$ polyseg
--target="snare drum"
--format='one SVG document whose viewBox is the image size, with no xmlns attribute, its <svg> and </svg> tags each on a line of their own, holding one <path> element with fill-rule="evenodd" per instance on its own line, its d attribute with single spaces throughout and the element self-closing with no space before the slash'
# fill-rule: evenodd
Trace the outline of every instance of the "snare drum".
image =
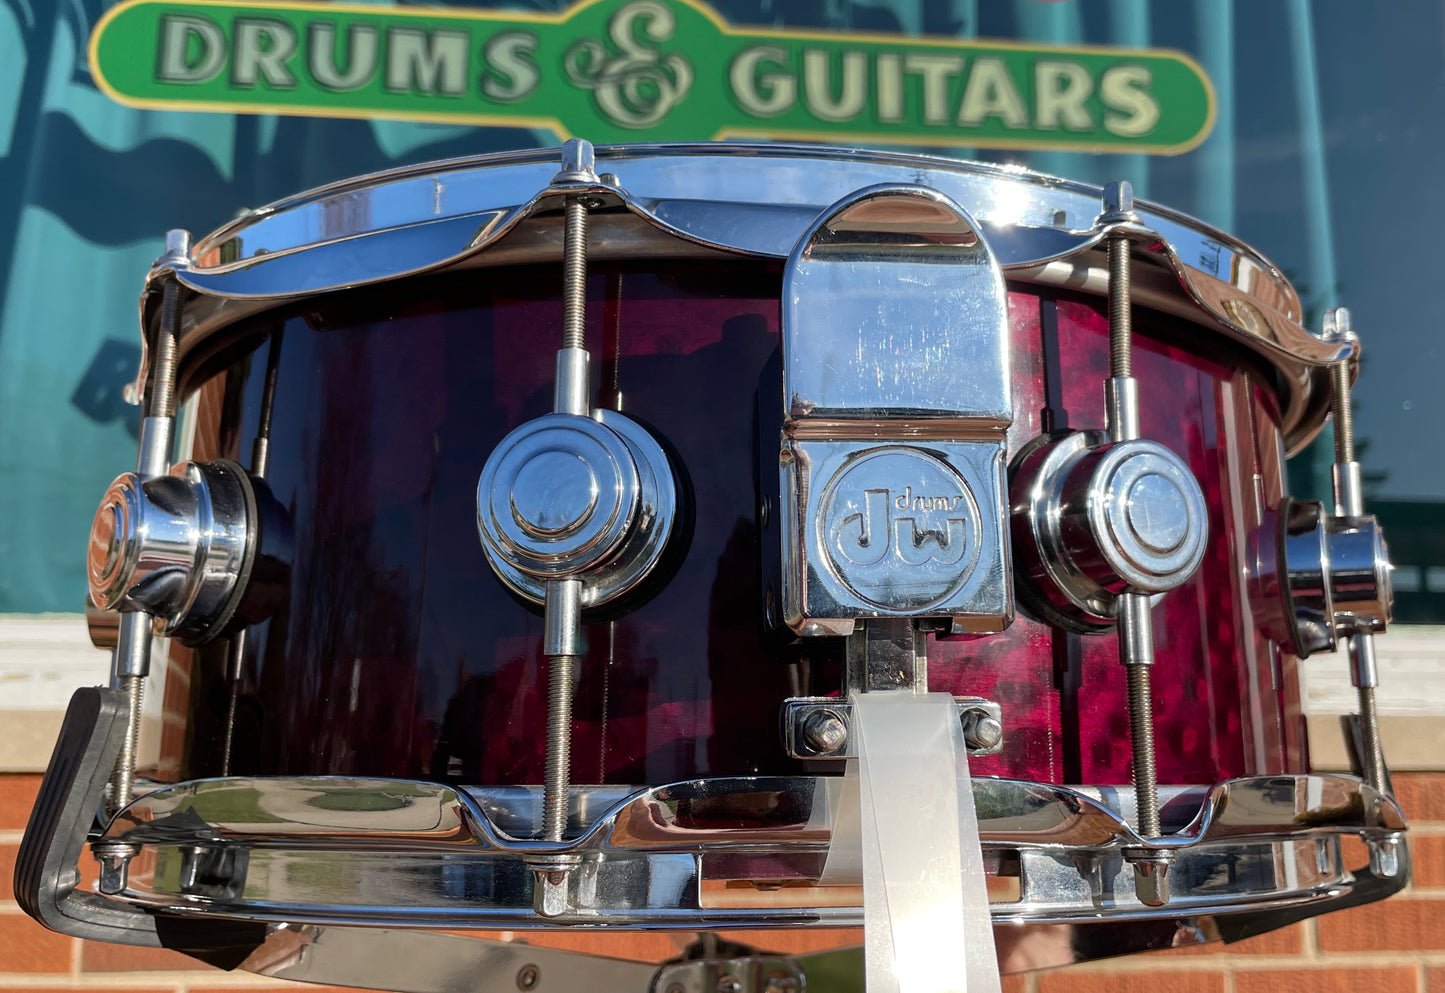
<svg viewBox="0 0 1445 993">
<path fill-rule="evenodd" d="M 848 693 L 875 690 L 887 639 L 906 639 L 896 683 L 958 697 L 989 872 L 1005 881 L 992 906 L 1001 949 L 1040 946 L 1010 969 L 1253 932 L 1368 892 L 1341 858 L 1342 833 L 1384 844 L 1404 827 L 1393 801 L 1351 777 L 1310 776 L 1295 674 L 1307 571 L 1281 551 L 1292 535 L 1283 460 L 1323 426 L 1332 369 L 1352 348 L 1303 330 L 1299 298 L 1273 264 L 1225 234 L 1158 206 L 1101 203 L 1099 190 L 1011 169 L 921 157 L 765 146 L 586 148 L 574 145 L 566 162 L 544 151 L 440 163 L 341 183 L 253 212 L 161 261 L 143 308 L 152 336 L 173 327 L 186 466 L 165 482 L 205 511 L 204 542 L 135 578 L 109 576 L 129 546 L 121 510 L 92 539 L 92 571 L 175 633 L 165 665 L 165 728 L 155 782 L 110 824 L 105 841 L 130 846 L 103 890 L 152 914 L 327 926 L 698 929 L 858 925 L 857 890 L 817 885 L 830 842 L 829 791 L 850 752 Z M 1138 689 L 1121 655 L 1116 605 L 1134 597 L 1151 632 L 1155 804 L 1135 792 Z M 1131 256 L 1132 401 L 1112 392 L 1109 250 Z M 1141 852 L 1170 862 L 1170 894 L 1135 892 L 1130 870 Z M 117 505 L 137 520 L 165 501 L 135 480 Z M 576 660 L 562 711 L 555 657 Z M 1375 899 L 1404 883 L 1378 860 Z M 550 836 L 547 795 L 565 806 Z M 1018 942 L 1040 927 L 1060 940 Z"/>
<path fill-rule="evenodd" d="M 166 776 L 277 775 L 403 776 L 475 785 L 527 785 L 543 781 L 547 702 L 541 619 L 496 578 L 474 533 L 479 469 L 508 433 L 549 408 L 554 367 L 544 332 L 562 325 L 557 265 L 538 261 L 383 284 L 290 305 L 225 332 L 181 379 L 198 404 L 193 459 L 247 461 L 269 412 L 267 491 L 290 521 L 292 550 L 284 602 L 246 637 L 237 683 L 228 679 L 228 640 L 178 651 L 166 709 L 190 714 L 185 738 L 168 742 Z M 623 615 L 589 624 L 572 725 L 575 779 L 596 784 L 662 784 L 700 777 L 801 774 L 774 730 L 785 698 L 834 694 L 842 688 L 842 638 L 790 641 L 766 630 L 760 612 L 756 397 L 779 343 L 780 265 L 770 260 L 685 259 L 597 261 L 589 268 L 588 345 L 600 368 L 592 398 L 653 429 L 685 469 L 692 525 L 679 537 L 678 562 L 650 599 Z M 1283 496 L 1281 414 L 1266 371 L 1250 354 L 1148 312 L 1136 318 L 1144 433 L 1175 450 L 1206 488 L 1212 543 L 1198 573 L 1158 606 L 1156 718 L 1162 782 L 1185 785 L 1306 770 L 1292 656 L 1278 651 L 1250 621 L 1243 555 L 1250 531 Z M 1006 747 L 973 763 L 978 773 L 1060 784 L 1128 783 L 1130 764 L 1125 684 L 1111 630 L 1077 634 L 1022 605 L 1003 633 L 936 637 L 929 647 L 929 687 L 999 702 Z M 1016 453 L 1045 429 L 1101 430 L 1109 335 L 1103 301 L 1062 288 L 1015 285 L 1008 296 L 1014 411 L 1008 446 Z M 228 729 L 232 685 L 240 697 Z"/>
</svg>

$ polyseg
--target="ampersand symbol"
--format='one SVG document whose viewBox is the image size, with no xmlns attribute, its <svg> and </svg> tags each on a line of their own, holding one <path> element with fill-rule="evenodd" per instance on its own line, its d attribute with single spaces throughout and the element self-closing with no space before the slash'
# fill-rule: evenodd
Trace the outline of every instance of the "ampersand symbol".
<svg viewBox="0 0 1445 993">
<path fill-rule="evenodd" d="M 655 46 L 643 42 L 659 43 L 670 39 L 677 23 L 671 9 L 653 0 L 639 0 L 617 11 L 608 25 L 609 38 L 619 54 L 609 57 L 605 45 L 594 39 L 584 39 L 571 46 L 564 57 L 564 67 L 573 85 L 593 90 L 598 108 L 610 119 L 621 126 L 640 129 L 654 125 L 685 97 L 694 79 L 690 63 L 680 55 L 661 56 Z"/>
</svg>

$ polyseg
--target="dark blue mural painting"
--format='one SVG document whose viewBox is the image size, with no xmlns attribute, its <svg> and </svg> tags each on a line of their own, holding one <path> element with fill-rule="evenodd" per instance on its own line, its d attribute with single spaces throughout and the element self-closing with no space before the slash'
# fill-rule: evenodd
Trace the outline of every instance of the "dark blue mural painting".
<svg viewBox="0 0 1445 993">
<path fill-rule="evenodd" d="M 1344 0 L 1270 0 L 1246 4 L 1223 0 L 1154 4 L 1141 0 L 878 0 L 726 0 L 713 5 L 734 24 L 1176 48 L 1201 62 L 1219 98 L 1215 130 L 1200 148 L 1172 158 L 1051 152 L 988 151 L 979 154 L 1093 182 L 1128 177 L 1139 192 L 1228 229 L 1276 260 L 1301 288 L 1312 323 L 1325 307 L 1346 302 L 1366 338 L 1369 361 L 1357 392 L 1377 497 L 1406 507 L 1427 545 L 1445 532 L 1422 508 L 1445 499 L 1445 465 L 1438 436 L 1445 417 L 1444 362 L 1426 295 L 1436 282 L 1434 230 L 1445 196 L 1434 169 L 1445 149 L 1445 132 L 1426 112 L 1445 97 L 1445 18 L 1438 4 L 1411 0 L 1365 16 Z M 335 120 L 137 110 L 116 104 L 95 88 L 86 61 L 86 41 L 108 4 L 97 0 L 0 0 L 0 612 L 74 612 L 82 607 L 84 544 L 96 501 L 110 479 L 133 464 L 137 412 L 121 398 L 139 360 L 136 295 L 169 227 L 209 231 L 241 209 L 340 178 L 415 161 L 557 143 L 550 132 L 383 121 Z M 1415 619 L 1445 619 L 1445 554 L 1417 563 Z M 1296 483 L 1308 489 L 1317 474 L 1306 457 Z"/>
</svg>

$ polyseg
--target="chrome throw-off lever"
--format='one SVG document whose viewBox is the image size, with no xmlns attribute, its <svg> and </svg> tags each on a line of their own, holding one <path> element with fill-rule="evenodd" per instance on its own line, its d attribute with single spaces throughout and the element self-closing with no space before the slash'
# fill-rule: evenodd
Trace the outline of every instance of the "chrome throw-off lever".
<svg viewBox="0 0 1445 993">
<path fill-rule="evenodd" d="M 1001 268 L 981 229 L 961 207 L 935 190 L 911 185 L 882 185 L 857 190 L 829 207 L 798 241 L 784 270 L 781 391 L 763 423 L 763 485 L 778 487 L 766 499 L 781 510 L 764 525 L 778 558 L 764 569 L 765 614 L 799 636 L 851 636 L 859 623 L 926 622 L 934 631 L 999 632 L 1011 622 L 1013 610 L 1004 496 L 1004 432 L 1012 421 L 1007 303 Z"/>
<path fill-rule="evenodd" d="M 614 603 L 632 591 L 657 568 L 677 523 L 678 504 L 675 474 L 662 447 L 646 430 L 617 411 L 593 410 L 589 398 L 590 356 L 585 346 L 586 252 L 589 188 L 598 185 L 591 144 L 574 138 L 564 146 L 561 171 L 553 178 L 552 191 L 564 199 L 563 340 L 557 355 L 554 411 L 518 427 L 499 442 L 484 466 L 477 491 L 478 529 L 489 565 L 514 593 L 544 608 L 544 653 L 549 659 L 549 707 L 543 829 L 545 841 L 562 842 L 568 817 L 572 691 L 578 658 L 583 654 L 582 610 Z M 565 867 L 549 864 L 538 871 L 538 911 L 556 912 L 551 899 L 564 884 Z"/>
<path fill-rule="evenodd" d="M 781 379 L 759 415 L 764 546 L 763 612 L 768 624 L 802 637 L 846 637 L 843 693 L 927 692 L 928 633 L 993 633 L 1008 627 L 1013 614 L 1005 493 L 1005 433 L 1012 420 L 1007 297 L 1001 267 L 982 229 L 957 203 L 930 187 L 889 183 L 855 190 L 826 209 L 795 244 L 784 272 Z M 782 708 L 785 747 L 797 758 L 835 758 L 853 753 L 853 709 L 834 697 L 792 697 Z M 1001 751 L 1005 733 L 998 704 L 976 698 L 956 699 L 967 751 L 975 755 Z"/>
</svg>

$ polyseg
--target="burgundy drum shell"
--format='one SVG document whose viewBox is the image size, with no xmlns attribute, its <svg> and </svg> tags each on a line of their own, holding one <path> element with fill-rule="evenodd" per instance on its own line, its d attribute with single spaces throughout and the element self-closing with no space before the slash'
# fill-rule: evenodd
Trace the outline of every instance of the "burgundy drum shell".
<svg viewBox="0 0 1445 993">
<path fill-rule="evenodd" d="M 326 296 L 228 331 L 225 345 L 189 362 L 184 382 L 200 392 L 193 458 L 231 457 L 250 467 L 272 377 L 266 486 L 290 519 L 294 556 L 278 613 L 246 632 L 235 703 L 227 677 L 229 642 L 172 651 L 161 775 L 188 779 L 223 774 L 404 776 L 486 785 L 537 784 L 543 779 L 547 689 L 540 614 L 515 600 L 491 572 L 476 534 L 476 483 L 489 454 L 510 429 L 549 410 L 561 312 L 558 265 L 488 269 Z M 575 783 L 658 784 L 706 776 L 783 775 L 815 769 L 785 756 L 777 725 L 784 698 L 840 691 L 841 639 L 789 640 L 762 630 L 757 444 L 778 429 L 757 424 L 758 391 L 775 385 L 781 264 L 746 260 L 594 265 L 588 283 L 588 346 L 593 356 L 594 404 L 623 411 L 652 430 L 684 467 L 693 520 L 673 576 L 635 611 L 590 625 L 575 698 L 572 778 Z M 1256 631 L 1243 569 L 1250 531 L 1283 494 L 1283 457 L 1277 406 L 1264 373 L 1202 328 L 1136 308 L 1135 373 L 1140 383 L 1143 435 L 1175 450 L 1199 477 L 1210 510 L 1208 551 L 1199 572 L 1156 610 L 1155 718 L 1161 783 L 1209 783 L 1233 776 L 1302 771 L 1305 763 L 1292 660 Z M 1059 783 L 1118 784 L 1131 780 L 1125 682 L 1112 632 L 1084 636 L 1048 626 L 1022 607 L 1002 635 L 930 639 L 930 689 L 998 700 L 1006 731 L 1004 753 L 972 761 L 973 772 Z M 1017 283 L 1010 293 L 1015 422 L 1008 438 L 1011 457 L 1044 430 L 1101 428 L 1108 349 L 1104 300 Z M 229 762 L 224 756 L 230 710 L 235 709 Z"/>
</svg>

